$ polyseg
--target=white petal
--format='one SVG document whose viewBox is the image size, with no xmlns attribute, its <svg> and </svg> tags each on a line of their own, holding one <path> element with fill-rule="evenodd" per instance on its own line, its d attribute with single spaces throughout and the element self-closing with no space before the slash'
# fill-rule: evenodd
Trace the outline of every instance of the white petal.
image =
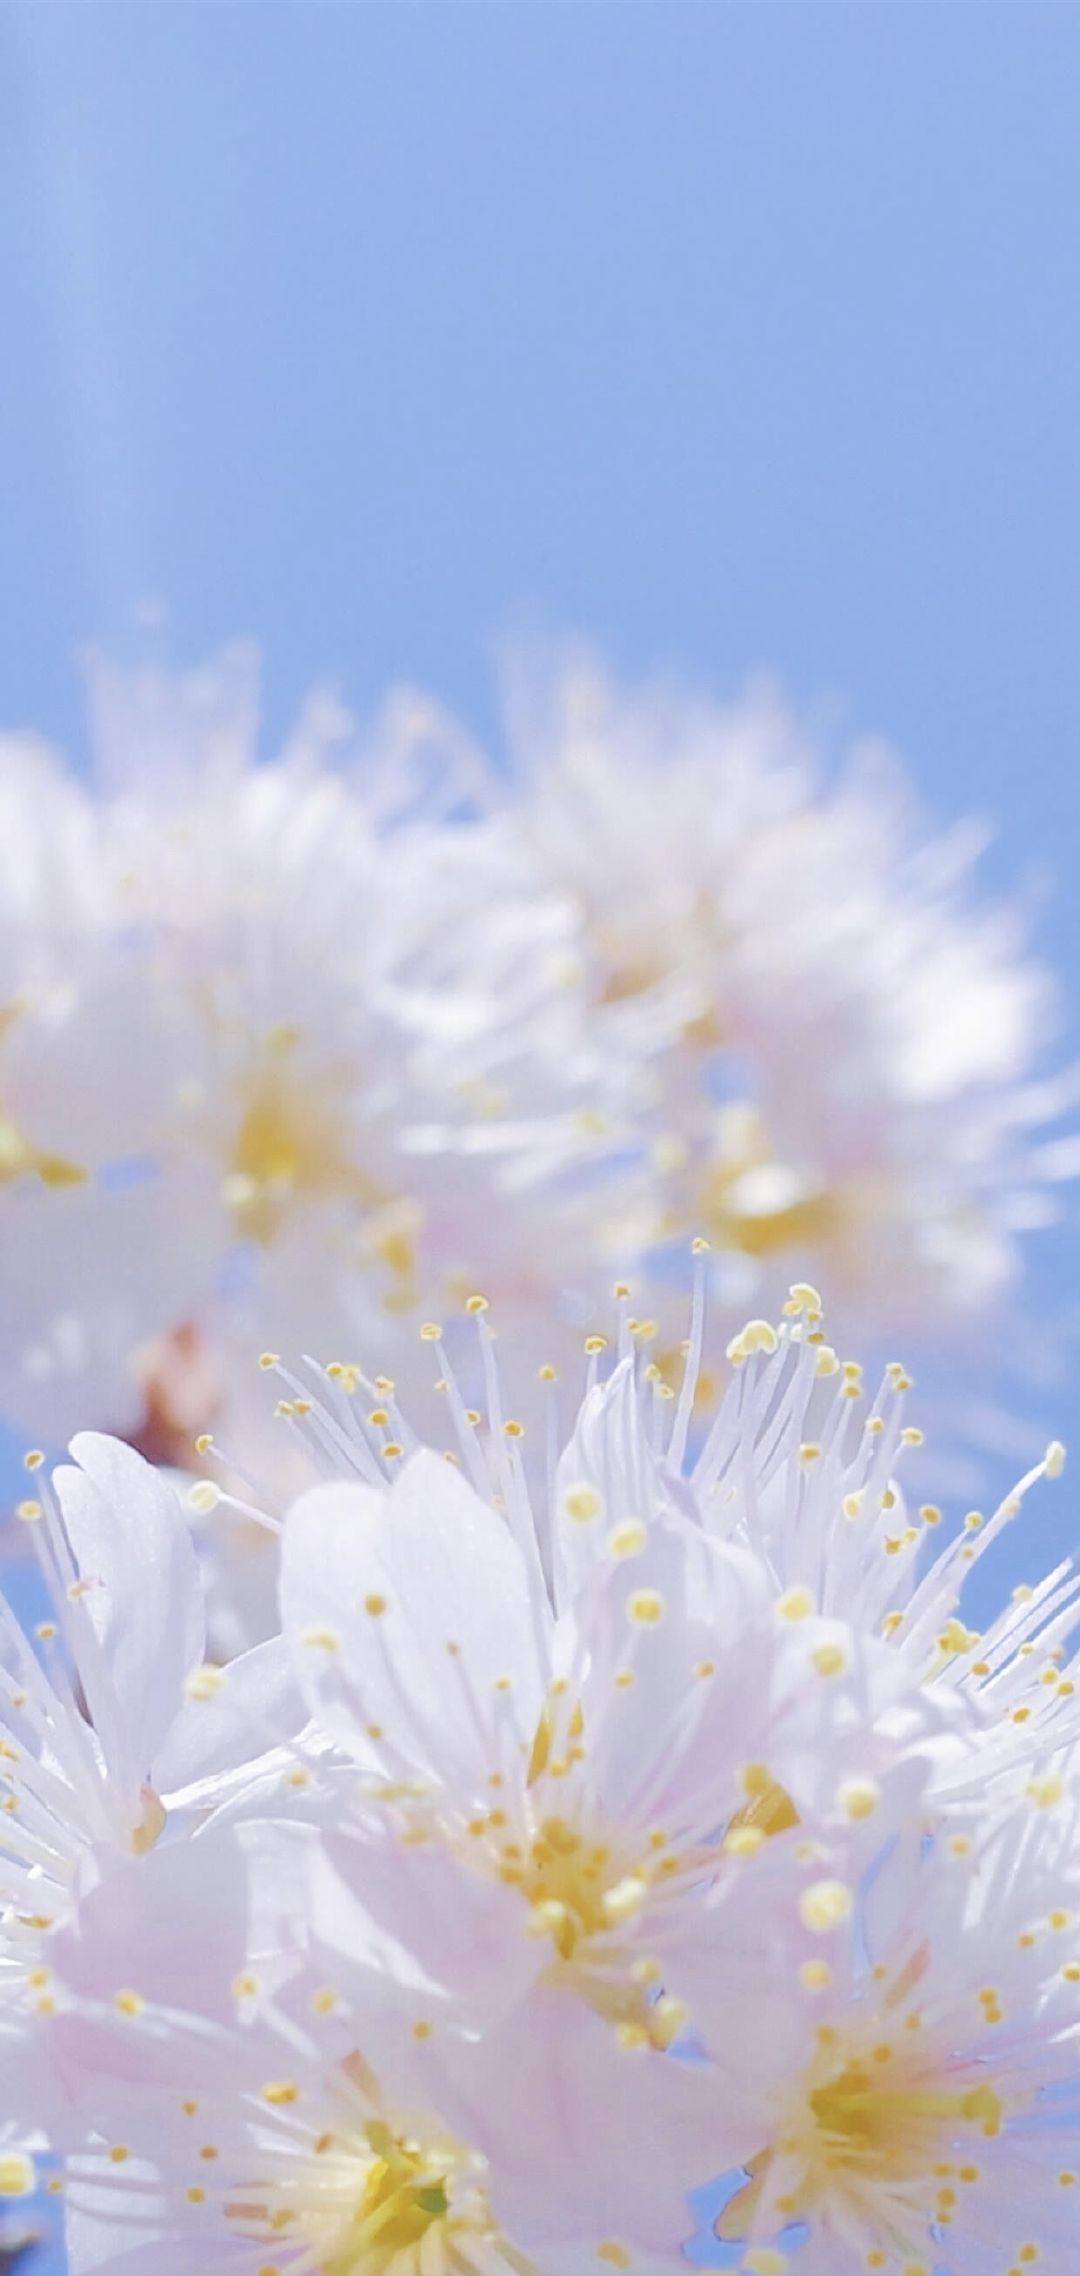
<svg viewBox="0 0 1080 2276">
<path fill-rule="evenodd" d="M 199 1669 L 189 1678 L 187 1700 L 153 1764 L 153 1783 L 163 1797 L 176 1799 L 182 1790 L 257 1763 L 268 1751 L 298 1736 L 307 1719 L 307 1707 L 294 1676 L 292 1660 L 283 1638 L 276 1637 L 238 1656 L 224 1667 Z"/>
<path fill-rule="evenodd" d="M 194 1549 L 175 1492 L 160 1474 L 123 1443 L 100 1434 L 82 1433 L 73 1440 L 71 1450 L 79 1467 L 61 1466 L 53 1479 L 81 1581 L 88 1584 L 75 1610 L 84 1610 L 100 1652 L 77 1650 L 79 1668 L 101 1742 L 115 1774 L 138 1783 L 148 1776 L 154 1757 L 183 1702 L 185 1677 L 203 1655 L 204 1626 L 201 1587 Z M 103 1697 L 102 1673 L 115 1706 L 111 1714 Z"/>
<path fill-rule="evenodd" d="M 648 1520 L 671 1503 L 678 1488 L 665 1481 L 645 1434 L 644 1405 L 635 1379 L 633 1359 L 621 1362 L 606 1381 L 593 1387 L 583 1404 L 572 1435 L 558 1462 L 552 1517 L 556 1605 L 561 1612 L 580 1594 L 603 1560 L 605 1542 L 617 1528 L 629 1522 Z"/>
<path fill-rule="evenodd" d="M 407 1846 L 390 1830 L 373 1826 L 369 1838 L 327 1837 L 311 1858 L 313 1935 L 334 1954 L 335 1979 L 349 1984 L 361 2010 L 370 2005 L 373 1972 L 424 1991 L 434 2012 L 453 2015 L 474 2028 L 484 2026 L 524 1993 L 541 1963 L 536 1941 L 525 1932 L 525 1910 L 518 1892 L 471 1870 L 442 1846 Z"/>
<path fill-rule="evenodd" d="M 505 1730 L 510 1716 L 518 1739 L 531 1740 L 542 1700 L 541 1656 L 548 1611 L 531 1590 L 524 1562 L 503 1520 L 444 1462 L 426 1450 L 412 1457 L 388 1494 L 360 1486 L 322 1486 L 301 1497 L 289 1516 L 283 1545 L 282 1616 L 312 1711 L 340 1742 L 370 1760 L 369 1728 L 376 1729 L 397 1762 L 471 1792 L 493 1769 L 496 1726 Z"/>
<path fill-rule="evenodd" d="M 492 2161 L 496 2209 L 509 2235 L 542 2239 L 621 2235 L 663 2251 L 692 2234 L 685 2194 L 741 2154 L 725 2141 L 716 2094 L 707 2069 L 655 2053 L 629 2054 L 619 2048 L 614 2032 L 579 2002 L 554 1989 L 538 1992 L 477 2044 L 448 2050 L 438 2101 Z M 753 2154 L 753 2145 L 742 2143 L 742 2154 Z"/>
</svg>

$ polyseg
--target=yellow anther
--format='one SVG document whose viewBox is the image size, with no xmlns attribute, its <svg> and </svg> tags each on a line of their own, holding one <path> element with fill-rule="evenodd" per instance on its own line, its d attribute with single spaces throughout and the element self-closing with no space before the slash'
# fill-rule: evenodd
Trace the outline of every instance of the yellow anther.
<svg viewBox="0 0 1080 2276">
<path fill-rule="evenodd" d="M 877 1783 L 869 1777 L 852 1776 L 843 1781 L 837 1791 L 837 1802 L 844 1814 L 854 1822 L 862 1821 L 873 1815 L 880 1803 L 881 1791 Z"/>
<path fill-rule="evenodd" d="M 607 1536 L 606 1547 L 610 1555 L 618 1559 L 629 1558 L 641 1554 L 648 1544 L 648 1529 L 641 1520 L 631 1519 L 614 1528 Z"/>
<path fill-rule="evenodd" d="M 271 1370 L 280 1364 L 279 1354 L 269 1351 L 265 1351 L 259 1355 L 258 1365 L 262 1370 Z M 328 1368 L 326 1373 L 331 1374 L 334 1369 Z"/>
<path fill-rule="evenodd" d="M 765 1832 L 761 1827 L 750 1825 L 733 1825 L 724 1837 L 723 1846 L 725 1853 L 735 1857 L 749 1857 L 757 1853 L 763 1845 L 766 1838 Z"/>
<path fill-rule="evenodd" d="M 531 1906 L 526 1916 L 526 1926 L 528 1933 L 537 1937 L 546 1936 L 557 1937 L 571 1920 L 566 1906 L 557 1899 L 545 1899 Z"/>
<path fill-rule="evenodd" d="M 1038 1808 L 1047 1810 L 1057 1807 L 1065 1797 L 1066 1788 L 1063 1780 L 1059 1775 L 1051 1773 L 1034 1779 L 1028 1785 L 1026 1790 L 1028 1799 Z"/>
<path fill-rule="evenodd" d="M 627 1618 L 634 1624 L 650 1626 L 658 1624 L 664 1618 L 665 1602 L 660 1592 L 654 1589 L 644 1588 L 632 1592 L 626 1601 Z"/>
<path fill-rule="evenodd" d="M 661 1995 L 650 2011 L 649 2021 L 650 2035 L 653 2046 L 661 2050 L 669 2049 L 687 2028 L 690 2020 L 690 2009 L 684 2001 L 670 1995 Z"/>
<path fill-rule="evenodd" d="M 810 1617 L 814 1610 L 814 1600 L 809 1589 L 803 1586 L 796 1586 L 787 1591 L 777 1602 L 777 1613 L 784 1619 L 790 1622 L 797 1622 Z"/>
<path fill-rule="evenodd" d="M 799 1913 L 804 1927 L 814 1933 L 827 1933 L 837 1928 L 851 1917 L 853 1902 L 851 1889 L 839 1880 L 823 1879 L 808 1886 L 802 1893 L 799 1900 Z"/>
<path fill-rule="evenodd" d="M 621 1923 L 634 1917 L 640 1910 L 648 1894 L 648 1884 L 638 1875 L 628 1875 L 604 1893 L 601 1901 L 603 1911 L 607 1919 L 615 1923 Z"/>
<path fill-rule="evenodd" d="M 578 1523 L 587 1523 L 599 1516 L 604 1508 L 602 1496 L 594 1486 L 584 1483 L 569 1488 L 563 1496 L 563 1506 L 566 1516 Z"/>
<path fill-rule="evenodd" d="M 223 1688 L 227 1679 L 225 1670 L 213 1664 L 205 1664 L 192 1671 L 186 1680 L 185 1689 L 187 1698 L 194 1702 L 205 1702 L 217 1696 Z"/>
<path fill-rule="evenodd" d="M 847 1666 L 847 1656 L 842 1646 L 835 1642 L 828 1642 L 815 1647 L 811 1654 L 812 1662 L 819 1675 L 826 1678 L 833 1677 L 844 1672 Z"/>
<path fill-rule="evenodd" d="M 302 1632 L 301 1640 L 308 1649 L 317 1650 L 330 1654 L 340 1651 L 342 1639 L 337 1631 L 327 1628 L 310 1628 Z"/>
<path fill-rule="evenodd" d="M 1061 1476 L 1066 1462 L 1066 1448 L 1062 1442 L 1055 1440 L 1048 1445 L 1044 1459 L 1045 1473 L 1048 1479 L 1056 1479 Z"/>
<path fill-rule="evenodd" d="M 948 1657 L 958 1656 L 974 1649 L 981 1640 L 979 1633 L 968 1629 L 959 1619 L 954 1617 L 946 1625 L 937 1638 L 939 1650 Z"/>
</svg>

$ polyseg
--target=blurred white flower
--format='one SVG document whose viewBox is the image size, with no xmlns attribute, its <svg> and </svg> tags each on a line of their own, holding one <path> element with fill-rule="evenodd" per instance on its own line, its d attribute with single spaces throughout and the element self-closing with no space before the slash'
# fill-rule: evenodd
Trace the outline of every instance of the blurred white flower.
<svg viewBox="0 0 1080 2276">
<path fill-rule="evenodd" d="M 240 651 L 187 678 L 94 669 L 99 766 L 93 795 L 33 750 L 10 749 L 0 776 L 5 965 L 0 1024 L 0 1341 L 11 1420 L 54 1436 L 86 1417 L 120 1428 L 159 1459 L 189 1454 L 192 1430 L 239 1399 L 254 1334 L 300 1347 L 316 1333 L 373 1358 L 392 1350 L 421 1300 L 447 1302 L 483 1278 L 511 1308 L 552 1307 L 586 1241 L 588 1194 L 580 1174 L 601 1152 L 608 1076 L 586 1038 L 579 994 L 568 983 L 576 920 L 567 900 L 541 883 L 505 819 L 446 817 L 463 795 L 459 763 L 443 785 L 421 769 L 349 784 L 338 761 L 347 723 L 326 704 L 311 706 L 279 759 L 257 764 L 251 661 Z"/>
<path fill-rule="evenodd" d="M 587 662 L 519 682 L 510 715 L 512 767 L 501 777 L 435 704 L 399 693 L 364 739 L 334 701 L 313 700 L 277 759 L 257 764 L 254 663 L 239 647 L 186 677 L 91 665 L 97 771 L 87 790 L 28 742 L 0 753 L 0 1232 L 0 1348 L 13 1422 L 34 1435 L 94 1420 L 132 1435 L 157 1458 L 186 1458 L 192 1429 L 233 1411 L 237 1443 L 254 1427 L 244 1361 L 255 1336 L 290 1350 L 331 1339 L 344 1356 L 394 1371 L 410 1323 L 484 1286 L 507 1323 L 546 1318 L 556 1359 L 603 1302 L 610 1273 L 628 1268 L 665 1351 L 673 1333 L 673 1253 L 690 1234 L 710 1238 L 712 1295 L 732 1327 L 751 1309 L 772 1311 L 791 1272 L 821 1268 L 841 1333 L 875 1350 L 899 1331 L 918 1352 L 981 1333 L 1021 1273 L 1024 1231 L 1055 1217 L 1055 1185 L 1075 1169 L 1073 1141 L 1049 1133 L 1074 1100 L 1072 1079 L 1035 1079 L 1053 1019 L 1053 988 L 1025 950 L 1018 916 L 974 901 L 972 833 L 929 842 L 880 753 L 861 751 L 839 783 L 821 781 L 808 740 L 772 696 L 723 710 L 666 688 L 619 693 Z"/>
<path fill-rule="evenodd" d="M 633 1275 L 645 1309 L 668 1316 L 668 1245 L 700 1232 L 714 1244 L 713 1289 L 734 1324 L 750 1309 L 771 1310 L 793 1271 L 823 1278 L 843 1337 L 873 1344 L 902 1333 L 917 1350 L 975 1334 L 1021 1274 L 1023 1232 L 1056 1219 L 1055 1184 L 1078 1170 L 1076 1141 L 1050 1137 L 1054 1121 L 1076 1105 L 1076 1078 L 1034 1079 L 1056 1021 L 1052 981 L 1026 950 L 1021 910 L 984 905 L 971 890 L 982 834 L 970 826 L 930 838 L 895 763 L 879 745 L 859 744 L 840 775 L 822 770 L 812 736 L 766 687 L 725 709 L 668 682 L 619 688 L 585 651 L 557 659 L 517 657 L 509 677 L 508 766 L 498 789 L 542 878 L 572 898 L 582 921 L 583 986 L 593 1035 L 638 1075 L 631 1133 L 638 1174 L 599 1216 L 596 1243 Z"/>
</svg>

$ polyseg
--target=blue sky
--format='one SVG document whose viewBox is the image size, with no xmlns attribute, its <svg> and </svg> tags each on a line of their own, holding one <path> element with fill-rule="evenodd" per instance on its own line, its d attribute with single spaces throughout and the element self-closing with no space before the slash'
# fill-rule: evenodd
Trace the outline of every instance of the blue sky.
<svg viewBox="0 0 1080 2276">
<path fill-rule="evenodd" d="M 856 721 L 886 728 L 944 810 L 975 800 L 1005 820 L 1012 862 L 1041 861 L 1075 823 L 1077 456 L 1080 17 L 1071 7 L 848 5 L 347 4 L 65 5 L 0 10 L 0 290 L 7 319 L 0 392 L 5 448 L 0 714 L 72 733 L 79 715 L 73 651 L 85 637 L 121 638 L 134 600 L 160 594 L 184 654 L 246 629 L 267 649 L 272 718 L 282 716 L 312 673 L 333 670 L 359 702 L 405 671 L 485 719 L 490 640 L 520 615 L 592 631 L 625 665 L 670 658 L 723 687 L 767 663 L 801 696 L 840 696 Z M 1055 924 L 1075 958 L 1080 924 L 1064 894 Z"/>
<path fill-rule="evenodd" d="M 180 660 L 244 631 L 264 646 L 271 730 L 315 677 L 331 673 L 361 708 L 399 675 L 420 680 L 488 729 L 493 645 L 517 623 L 590 632 L 625 669 L 670 662 L 723 691 L 765 665 L 795 694 L 893 738 L 939 814 L 976 808 L 1002 825 L 989 875 L 1048 884 L 1038 939 L 1080 996 L 1080 904 L 1073 883 L 1080 817 L 1076 404 L 1080 398 L 1080 10 L 1060 5 L 635 4 L 586 0 L 365 0 L 26 5 L 0 6 L 0 434 L 2 441 L 0 720 L 77 742 L 81 717 L 76 651 L 90 637 L 124 648 L 138 601 L 160 596 Z M 1038 1271 L 1056 1303 L 1074 1297 L 1076 1232 L 1044 1246 Z M 1071 1534 L 1070 1497 L 1032 1529 L 1032 1550 Z M 1057 1406 L 1064 1431 L 1080 1412 L 1077 1384 Z"/>
<path fill-rule="evenodd" d="M 79 737 L 78 644 L 129 641 L 134 603 L 159 595 L 182 660 L 240 631 L 264 646 L 271 729 L 314 677 L 331 672 L 360 707 L 405 674 L 490 726 L 492 643 L 517 622 L 591 632 L 624 668 L 671 662 L 723 691 L 768 665 L 800 700 L 840 703 L 853 726 L 884 729 L 944 817 L 973 806 L 1002 824 L 991 875 L 1056 880 L 1038 935 L 1080 994 L 1080 906 L 1072 883 L 1080 815 L 1076 405 L 1080 395 L 1080 11 L 1061 5 L 679 5 L 557 0 L 114 5 L 6 3 L 0 10 L 0 434 L 2 441 L 0 720 Z M 1073 1295 L 1076 1234 L 1045 1246 L 1039 1271 L 1057 1302 Z M 1033 1523 L 1033 1551 L 1071 1534 L 1070 1498 Z"/>
</svg>

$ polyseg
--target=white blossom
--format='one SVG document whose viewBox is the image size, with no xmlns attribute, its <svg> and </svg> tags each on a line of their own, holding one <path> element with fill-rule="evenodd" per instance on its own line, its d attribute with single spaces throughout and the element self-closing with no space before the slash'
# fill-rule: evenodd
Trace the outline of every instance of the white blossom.
<svg viewBox="0 0 1080 2276">
<path fill-rule="evenodd" d="M 565 974 L 574 960 L 575 916 L 566 898 L 544 883 L 504 818 L 454 815 L 461 780 L 399 780 L 393 802 L 374 762 L 361 783 L 345 779 L 341 718 L 316 704 L 276 760 L 257 762 L 251 662 L 239 651 L 199 674 L 94 672 L 98 767 L 89 792 L 35 751 L 13 749 L 0 773 L 0 873 L 6 912 L 0 947 L 0 1342 L 10 1418 L 25 1430 L 59 1436 L 82 1419 L 119 1429 L 159 1458 L 190 1459 L 193 1386 L 205 1397 L 201 1425 L 232 1408 L 236 1437 L 249 1421 L 237 1387 L 255 1334 L 296 1347 L 320 1335 L 345 1349 L 392 1351 L 421 1303 L 448 1302 L 484 1277 L 511 1310 L 552 1309 L 581 1249 L 589 1214 L 582 1176 L 601 1151 L 604 1100 L 625 1078 L 600 1066 Z"/>
<path fill-rule="evenodd" d="M 1054 1185 L 1077 1170 L 1076 1142 L 1053 1127 L 1075 1108 L 1075 1077 L 1046 1077 L 1042 1057 L 1057 1024 L 1054 985 L 1026 947 L 1022 907 L 988 905 L 974 888 L 982 832 L 971 825 L 932 835 L 892 754 L 865 738 L 836 766 L 827 745 L 765 686 L 724 707 L 666 680 L 621 687 L 584 650 L 511 658 L 505 754 L 493 782 L 539 870 L 581 913 L 582 985 L 593 1033 L 637 1073 L 627 1137 L 638 1171 L 597 1209 L 595 1242 L 633 1276 L 648 1312 L 668 1317 L 670 1245 L 701 1233 L 713 1243 L 713 1292 L 733 1327 L 750 1310 L 771 1312 L 793 1271 L 822 1278 L 845 1339 L 875 1345 L 901 1334 L 916 1353 L 980 1336 L 986 1317 L 1020 1281 L 1024 1232 L 1059 1215 Z"/>
<path fill-rule="evenodd" d="M 1080 1876 L 1077 1847 L 1080 1795 L 1066 1780 L 1040 1779 L 1016 1811 L 927 1845 L 907 1839 L 893 1848 L 852 1907 L 855 1935 L 803 1896 L 788 1919 L 748 1882 L 742 1926 L 730 1920 L 714 1994 L 744 2053 L 735 2090 L 756 2107 L 760 2143 L 716 2224 L 722 2237 L 742 2243 L 742 2267 L 766 2276 L 860 2276 L 867 2269 L 911 2276 L 982 2276 L 1037 2268 L 1061 2276 L 1075 2264 L 1080 2172 Z"/>
<path fill-rule="evenodd" d="M 162 1838 L 190 1839 L 213 1806 L 239 1792 L 301 1727 L 305 1717 L 280 1642 L 262 1644 L 224 1668 L 206 1663 L 202 1586 L 190 1535 L 173 1488 L 128 1446 L 87 1433 L 72 1442 L 73 1462 L 54 1471 L 50 1486 L 35 1456 L 18 1514 L 32 1534 L 52 1600 L 52 1615 L 29 1637 L 0 1597 L 0 2030 L 25 2031 L 28 2018 L 52 2012 L 50 1939 L 75 1908 L 81 1891 L 146 1857 Z M 8 2092 L 16 2098 L 13 2114 L 31 2125 L 34 2094 L 24 2068 L 3 2066 Z"/>
<path fill-rule="evenodd" d="M 49 2028 L 58 2062 L 75 2084 L 68 2120 L 69 2251 L 74 2276 L 105 2265 L 127 2276 L 178 2263 L 241 2272 L 348 2270 L 355 2276 L 477 2270 L 488 2276 L 540 2266 L 575 2276 L 590 2268 L 651 2269 L 654 2254 L 673 2265 L 688 2222 L 683 2193 L 706 2146 L 693 2114 L 705 2107 L 685 2066 L 667 2064 L 645 2093 L 632 2062 L 615 2078 L 592 2064 L 601 2033 L 571 2050 L 594 2113 L 604 2098 L 608 2137 L 574 2134 L 556 2086 L 571 2052 L 522 2040 L 510 2054 L 462 2034 L 414 1963 L 359 1916 L 350 1952 L 324 1951 L 313 1933 L 303 1954 L 274 1942 L 267 1897 L 303 1869 L 304 1845 L 288 1847 L 288 1828 L 253 1825 L 208 1832 L 197 1850 L 163 1850 L 120 1890 L 120 1920 L 106 1890 L 89 1895 L 57 1954 L 59 2015 Z"/>
</svg>

